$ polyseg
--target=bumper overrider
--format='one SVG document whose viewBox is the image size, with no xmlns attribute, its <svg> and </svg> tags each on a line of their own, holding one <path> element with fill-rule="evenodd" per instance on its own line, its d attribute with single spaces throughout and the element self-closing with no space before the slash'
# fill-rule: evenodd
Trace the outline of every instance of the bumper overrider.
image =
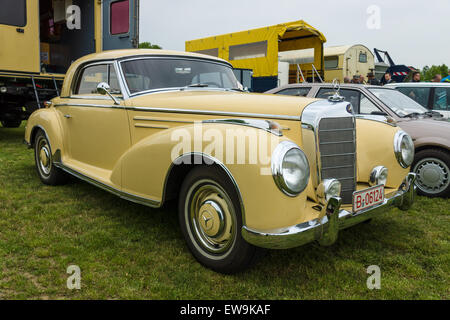
<svg viewBox="0 0 450 320">
<path fill-rule="evenodd" d="M 250 229 L 245 226 L 242 229 L 242 235 L 245 240 L 255 246 L 272 249 L 286 249 L 296 247 L 316 240 L 322 245 L 332 245 L 337 239 L 339 230 L 347 228 L 374 217 L 395 207 L 404 210 L 408 210 L 414 202 L 416 191 L 416 187 L 414 183 L 416 176 L 414 173 L 409 173 L 398 190 L 390 194 L 385 199 L 383 203 L 354 213 L 341 209 L 341 198 L 337 197 L 332 197 L 322 209 L 320 218 L 309 221 L 279 230 L 264 232 Z"/>
</svg>

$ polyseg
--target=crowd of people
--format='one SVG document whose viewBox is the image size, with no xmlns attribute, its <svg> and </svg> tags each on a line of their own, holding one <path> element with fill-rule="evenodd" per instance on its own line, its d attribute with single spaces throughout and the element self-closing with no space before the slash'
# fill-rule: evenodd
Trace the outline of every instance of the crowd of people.
<svg viewBox="0 0 450 320">
<path fill-rule="evenodd" d="M 352 79 L 349 77 L 344 77 L 344 83 L 362 84 L 379 85 L 383 85 L 396 82 L 392 78 L 392 73 L 386 72 L 382 81 L 377 80 L 373 72 L 369 72 L 367 75 L 367 82 L 363 75 L 353 77 Z M 446 82 L 450 83 L 450 69 L 447 77 L 443 78 L 441 74 L 437 74 L 432 78 L 431 82 Z M 421 75 L 419 71 L 414 71 L 411 78 L 410 82 L 421 82 Z"/>
</svg>

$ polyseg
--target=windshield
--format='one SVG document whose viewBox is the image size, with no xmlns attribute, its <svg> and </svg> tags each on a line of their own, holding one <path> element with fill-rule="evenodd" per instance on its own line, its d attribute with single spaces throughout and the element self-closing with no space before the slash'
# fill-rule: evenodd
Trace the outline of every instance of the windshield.
<svg viewBox="0 0 450 320">
<path fill-rule="evenodd" d="M 394 112 L 401 117 L 404 117 L 411 114 L 417 113 L 421 114 L 429 111 L 423 107 L 419 104 L 407 96 L 400 92 L 396 90 L 391 89 L 375 88 L 368 89 L 379 99 Z"/>
<path fill-rule="evenodd" d="M 231 67 L 224 64 L 202 60 L 171 58 L 149 58 L 126 61 L 121 63 L 122 68 L 129 90 L 131 94 L 150 90 L 180 88 L 186 88 L 190 87 L 197 88 L 211 88 L 240 89 L 240 88 Z"/>
</svg>

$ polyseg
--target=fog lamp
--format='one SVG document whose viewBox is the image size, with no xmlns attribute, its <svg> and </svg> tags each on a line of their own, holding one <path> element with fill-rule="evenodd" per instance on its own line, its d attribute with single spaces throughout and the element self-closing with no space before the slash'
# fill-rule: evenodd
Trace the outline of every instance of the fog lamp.
<svg viewBox="0 0 450 320">
<path fill-rule="evenodd" d="M 341 193 L 341 183 L 336 179 L 324 179 L 319 185 L 316 192 L 319 201 L 322 205 L 326 205 L 329 200 L 333 197 L 339 197 Z"/>
<path fill-rule="evenodd" d="M 387 181 L 388 174 L 388 170 L 386 167 L 382 166 L 376 166 L 371 172 L 369 180 L 369 184 L 370 186 L 381 185 L 379 184 L 385 185 Z"/>
</svg>

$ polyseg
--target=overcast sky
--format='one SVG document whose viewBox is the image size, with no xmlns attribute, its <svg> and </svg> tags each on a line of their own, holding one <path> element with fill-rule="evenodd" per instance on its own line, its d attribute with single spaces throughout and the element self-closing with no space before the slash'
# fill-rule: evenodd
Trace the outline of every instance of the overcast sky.
<svg viewBox="0 0 450 320">
<path fill-rule="evenodd" d="M 410 65 L 419 68 L 428 65 L 450 64 L 450 0 L 315 0 L 229 0 L 225 1 L 205 0 L 170 0 L 162 1 L 140 0 L 140 42 L 148 41 L 161 46 L 165 49 L 180 50 L 185 51 L 185 41 L 227 33 L 240 31 L 298 20 L 304 20 L 322 32 L 327 39 L 325 46 L 357 44 L 362 44 L 371 49 L 375 48 L 388 51 L 395 63 Z M 377 8 L 379 8 L 379 25 L 377 21 Z"/>
</svg>

